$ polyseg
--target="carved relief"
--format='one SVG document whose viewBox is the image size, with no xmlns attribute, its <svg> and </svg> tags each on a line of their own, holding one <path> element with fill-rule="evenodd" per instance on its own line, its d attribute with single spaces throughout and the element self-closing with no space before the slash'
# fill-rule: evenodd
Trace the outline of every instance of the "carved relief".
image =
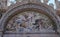
<svg viewBox="0 0 60 37">
<path fill-rule="evenodd" d="M 53 24 L 51 20 L 49 19 L 50 18 L 45 15 L 38 12 L 30 11 L 25 11 L 27 12 L 23 12 L 13 17 L 8 23 L 6 29 L 8 32 L 38 32 L 45 29 L 46 30 L 50 30 L 48 29 L 53 30 L 52 26 Z"/>
</svg>

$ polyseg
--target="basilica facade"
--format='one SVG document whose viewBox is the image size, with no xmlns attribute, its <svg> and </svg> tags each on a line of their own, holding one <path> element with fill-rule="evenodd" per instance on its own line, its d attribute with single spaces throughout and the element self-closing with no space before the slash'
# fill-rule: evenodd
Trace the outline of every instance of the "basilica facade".
<svg viewBox="0 0 60 37">
<path fill-rule="evenodd" d="M 46 4 L 48 2 L 48 0 L 45 1 L 44 3 L 41 2 L 41 0 L 22 0 L 22 1 L 19 1 L 19 0 L 16 1 L 13 3 L 12 1 L 12 4 L 10 6 L 8 5 L 9 7 L 8 7 L 4 5 L 4 6 L 1 6 L 1 9 L 0 9 L 0 37 L 60 37 L 60 17 L 59 16 L 60 14 L 59 14 L 60 11 L 59 11 L 59 9 L 57 9 L 55 10 L 52 6 L 54 5 L 51 5 L 50 6 Z M 6 3 L 7 1 L 5 1 Z M 4 1 L 3 2 L 4 2 Z M 18 1 L 18 2 L 17 2 Z M 17 3 L 16 2 L 17 2 Z M 5 3 L 4 4 L 5 4 Z M 14 3 L 15 3 L 15 4 Z M 59 11 L 59 12 L 58 11 Z M 58 12 L 58 13 L 57 13 Z"/>
</svg>

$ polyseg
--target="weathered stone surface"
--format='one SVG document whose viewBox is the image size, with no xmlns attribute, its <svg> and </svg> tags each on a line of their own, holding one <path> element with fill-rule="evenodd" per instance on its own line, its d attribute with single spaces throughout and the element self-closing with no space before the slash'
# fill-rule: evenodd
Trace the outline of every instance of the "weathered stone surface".
<svg viewBox="0 0 60 37">
<path fill-rule="evenodd" d="M 28 10 L 26 9 L 27 7 L 30 11 L 32 9 L 33 10 L 37 9 L 37 11 L 40 10 L 46 11 L 42 13 L 46 14 L 45 13 L 49 16 L 50 16 L 52 20 L 54 20 L 55 23 L 58 24 L 58 20 L 59 21 L 55 13 L 54 14 L 54 10 L 53 12 L 49 9 L 42 6 L 43 5 L 40 6 L 36 4 L 30 3 L 32 4 L 27 3 L 29 4 L 19 6 L 8 10 L 4 16 L 2 17 L 1 22 L 5 22 L 0 24 L 0 26 L 1 24 L 3 28 L 3 23 L 4 25 L 8 17 L 14 14 L 15 14 L 16 14 L 16 11 L 21 10 L 22 12 L 23 9 Z M 44 6 L 45 6 L 45 5 L 44 4 Z M 2 21 L 2 19 L 3 19 L 3 20 Z M 15 13 L 14 13 L 14 12 L 15 12 Z"/>
<path fill-rule="evenodd" d="M 4 37 L 59 37 L 59 35 L 55 34 L 19 34 L 21 35 L 17 34 L 5 34 Z"/>
<path fill-rule="evenodd" d="M 0 31 L 4 31 L 1 33 L 4 33 L 6 28 L 7 24 L 11 18 L 20 13 L 26 11 L 36 11 L 43 14 L 47 15 L 52 21 L 53 19 L 53 21 L 56 26 L 59 25 L 60 25 L 59 23 L 60 23 L 58 19 L 56 14 L 54 13 L 55 11 L 50 7 L 44 4 L 37 2 L 28 2 L 30 3 L 26 2 L 28 3 L 23 2 L 22 3 L 18 3 L 9 7 L 9 8 L 6 12 L 1 19 L 0 24 Z M 23 34 L 24 36 L 21 35 L 23 37 L 25 37 L 26 36 L 28 37 L 31 36 L 31 37 L 33 36 L 36 37 L 34 36 L 39 37 L 59 37 L 59 35 L 55 34 L 28 34 L 26 35 L 26 34 Z M 7 37 L 20 37 L 20 35 L 21 34 L 16 35 L 18 34 L 3 34 L 0 36 Z M 56 29 L 57 31 L 57 28 Z M 27 35 L 28 35 L 30 35 L 28 36 Z"/>
</svg>

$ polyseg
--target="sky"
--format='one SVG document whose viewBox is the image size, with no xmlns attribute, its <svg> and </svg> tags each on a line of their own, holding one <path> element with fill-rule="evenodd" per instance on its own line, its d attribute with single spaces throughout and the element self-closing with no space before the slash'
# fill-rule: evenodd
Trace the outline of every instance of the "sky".
<svg viewBox="0 0 60 37">
<path fill-rule="evenodd" d="M 52 3 L 54 4 L 54 9 L 56 9 L 56 7 L 55 0 L 49 0 L 49 3 L 47 4 Z"/>
<path fill-rule="evenodd" d="M 55 0 L 49 0 L 47 4 L 49 5 L 49 3 L 53 3 L 54 5 L 54 9 L 56 9 L 56 7 Z M 40 1 L 43 2 L 43 0 Z"/>
<path fill-rule="evenodd" d="M 8 2 L 7 6 L 10 6 L 12 2 L 13 3 L 17 3 L 16 2 L 15 0 L 8 0 L 7 4 Z"/>
<path fill-rule="evenodd" d="M 48 4 L 49 6 L 49 3 L 53 3 L 54 5 L 54 9 L 56 9 L 56 7 L 55 0 L 49 0 Z M 12 3 L 16 3 L 16 1 L 14 0 L 8 0 L 12 2 L 8 2 L 8 6 Z M 43 2 L 43 0 L 40 1 Z M 59 1 L 60 1 L 60 0 L 57 0 Z"/>
</svg>

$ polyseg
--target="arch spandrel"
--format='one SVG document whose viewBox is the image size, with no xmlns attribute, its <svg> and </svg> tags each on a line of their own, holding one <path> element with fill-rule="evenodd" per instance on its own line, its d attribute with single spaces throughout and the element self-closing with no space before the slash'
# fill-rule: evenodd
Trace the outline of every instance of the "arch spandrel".
<svg viewBox="0 0 60 37">
<path fill-rule="evenodd" d="M 52 20 L 54 24 L 57 28 L 57 25 L 59 25 L 57 17 L 54 12 L 54 10 L 50 10 L 53 8 L 48 7 L 50 8 L 46 7 L 47 5 L 42 4 L 38 4 L 34 3 L 36 4 L 32 3 L 27 3 L 25 4 L 20 5 L 13 7 L 15 8 L 12 7 L 9 9 L 8 10 L 3 16 L 0 22 L 1 27 L 1 31 L 5 31 L 6 29 L 7 24 L 9 21 L 11 19 L 16 15 L 23 12 L 28 11 L 33 11 L 41 13 L 47 16 L 51 19 L 51 22 Z M 57 30 L 57 29 L 56 28 L 56 30 Z"/>
</svg>

